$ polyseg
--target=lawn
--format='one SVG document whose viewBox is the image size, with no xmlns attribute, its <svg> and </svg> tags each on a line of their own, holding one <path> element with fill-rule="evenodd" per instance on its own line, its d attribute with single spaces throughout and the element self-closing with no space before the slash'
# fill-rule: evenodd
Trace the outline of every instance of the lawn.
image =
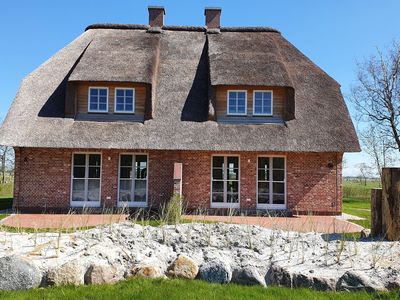
<svg viewBox="0 0 400 300">
<path fill-rule="evenodd" d="M 232 284 L 225 285 L 215 284 L 211 284 L 198 280 L 189 281 L 185 280 L 167 280 L 157 279 L 153 280 L 145 279 L 131 279 L 112 285 L 98 285 L 74 287 L 60 287 L 13 292 L 0 292 L 0 298 L 17 300 L 24 299 L 123 299 L 173 299 L 175 300 L 184 299 L 249 299 L 253 300 L 260 299 L 309 299 L 307 300 L 317 299 L 400 299 L 400 293 L 396 292 L 377 294 L 368 294 L 364 292 L 350 293 L 326 292 L 319 292 L 307 289 L 298 289 L 294 290 L 286 288 L 277 287 L 243 286 Z"/>
</svg>

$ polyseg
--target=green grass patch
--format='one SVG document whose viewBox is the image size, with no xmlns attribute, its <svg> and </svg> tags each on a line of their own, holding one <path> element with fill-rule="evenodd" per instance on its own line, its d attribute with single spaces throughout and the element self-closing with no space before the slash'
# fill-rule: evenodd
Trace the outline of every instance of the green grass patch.
<svg viewBox="0 0 400 300">
<path fill-rule="evenodd" d="M 344 198 L 348 198 L 366 200 L 370 199 L 371 195 L 371 189 L 380 187 L 380 181 L 367 181 L 366 184 L 356 181 L 343 181 L 343 196 Z"/>
<path fill-rule="evenodd" d="M 367 219 L 365 220 L 351 220 L 351 222 L 355 223 L 362 226 L 366 228 L 371 228 L 371 205 L 370 200 L 363 200 L 351 198 L 343 198 L 343 212 L 349 214 L 363 218 Z"/>
<path fill-rule="evenodd" d="M 4 198 L 8 199 L 12 199 L 13 197 L 13 183 L 6 183 L 4 184 L 0 184 L 0 199 L 4 199 Z"/>
<path fill-rule="evenodd" d="M 271 287 L 265 288 L 258 286 L 243 286 L 232 284 L 224 285 L 207 283 L 199 280 L 188 281 L 186 280 L 167 280 L 157 279 L 153 280 L 145 279 L 131 279 L 112 285 L 95 285 L 75 287 L 71 286 L 12 292 L 0 292 L 0 299 L 11 299 L 15 300 L 32 299 L 100 299 L 134 299 L 138 300 L 143 299 L 166 299 L 183 300 L 196 299 L 200 300 L 207 299 L 250 299 L 248 300 L 267 299 L 271 300 L 280 299 L 301 300 L 306 299 L 310 300 L 317 299 L 336 299 L 340 300 L 355 299 L 400 299 L 400 293 L 394 291 L 389 293 L 369 294 L 362 292 L 347 293 L 331 292 L 320 292 L 307 289 L 292 289 L 280 287 Z"/>
</svg>

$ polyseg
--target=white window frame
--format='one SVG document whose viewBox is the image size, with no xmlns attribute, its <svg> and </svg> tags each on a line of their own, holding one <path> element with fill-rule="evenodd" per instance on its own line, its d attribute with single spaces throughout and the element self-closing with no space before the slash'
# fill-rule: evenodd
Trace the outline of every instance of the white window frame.
<svg viewBox="0 0 400 300">
<path fill-rule="evenodd" d="M 73 207 L 100 207 L 101 202 L 102 182 L 102 174 L 103 160 L 102 153 L 100 152 L 73 152 L 72 154 L 71 167 L 71 175 L 70 198 L 70 206 Z M 99 154 L 100 156 L 100 175 L 99 179 L 100 183 L 99 188 L 99 201 L 73 201 L 73 192 L 74 172 L 73 174 L 74 168 L 74 155 L 76 154 L 82 154 L 86 156 L 85 161 L 85 177 L 83 178 L 76 178 L 79 179 L 84 179 L 85 181 L 85 197 L 87 200 L 88 186 L 88 182 L 90 178 L 88 177 L 89 167 L 89 155 L 94 154 Z"/>
<path fill-rule="evenodd" d="M 257 156 L 256 167 L 256 205 L 257 209 L 271 209 L 282 210 L 287 209 L 287 157 L 284 155 L 259 155 Z M 273 159 L 277 157 L 284 158 L 284 194 L 284 204 L 275 204 L 271 203 L 273 198 L 273 173 L 273 168 L 271 168 L 271 167 Z M 258 159 L 261 158 L 269 158 L 269 166 L 270 166 L 268 171 L 270 180 L 268 181 L 269 183 L 269 195 L 270 203 L 265 203 L 259 204 L 258 201 L 258 182 L 259 184 L 258 175 L 258 168 L 259 170 Z"/>
<path fill-rule="evenodd" d="M 210 189 L 210 207 L 213 208 L 229 208 L 236 209 L 240 208 L 240 198 L 241 186 L 240 181 L 241 183 L 240 176 L 241 178 L 240 161 L 240 155 L 228 154 L 214 154 L 211 156 L 211 160 Z M 228 182 L 226 169 L 227 163 L 227 158 L 229 157 L 237 157 L 238 159 L 238 169 L 239 173 L 238 182 L 238 202 L 236 203 L 230 203 L 226 202 L 227 198 L 227 180 Z M 223 172 L 224 176 L 223 180 L 224 192 L 223 191 L 224 202 L 220 203 L 212 201 L 213 195 L 213 185 L 212 187 L 213 179 L 213 157 L 219 157 L 224 157 L 224 168 Z"/>
<path fill-rule="evenodd" d="M 88 112 L 93 113 L 108 113 L 109 109 L 109 88 L 107 87 L 102 87 L 92 86 L 88 88 Z M 94 89 L 104 89 L 107 91 L 106 98 L 106 110 L 91 110 L 90 107 L 90 98 L 91 90 Z"/>
<path fill-rule="evenodd" d="M 148 207 L 148 193 L 149 171 L 149 157 L 148 153 L 132 152 L 121 152 L 123 153 L 119 153 L 118 176 L 118 183 L 117 202 L 119 207 Z M 133 156 L 132 163 L 132 170 L 135 171 L 134 167 L 136 160 L 136 155 L 143 155 L 147 157 L 147 161 L 146 182 L 146 198 L 145 202 L 125 201 L 120 201 L 120 182 L 121 178 L 120 178 L 121 156 L 124 155 L 129 155 Z M 132 184 L 132 190 L 134 193 L 135 185 L 135 178 L 131 178 Z"/>
<path fill-rule="evenodd" d="M 274 96 L 273 94 L 273 90 L 253 90 L 253 115 L 256 116 L 273 116 L 273 100 Z M 258 113 L 255 112 L 255 93 L 257 92 L 270 92 L 271 94 L 271 112 L 270 114 Z"/>
<path fill-rule="evenodd" d="M 114 112 L 120 114 L 134 114 L 135 112 L 135 96 L 136 98 L 135 92 L 135 88 L 117 87 L 116 87 L 114 91 Z M 117 90 L 130 90 L 133 92 L 133 96 L 132 111 L 123 111 L 117 110 Z M 125 102 L 125 97 L 124 100 Z"/>
<path fill-rule="evenodd" d="M 247 102 L 248 98 L 247 94 L 247 90 L 228 90 L 227 93 L 227 115 L 236 116 L 246 116 L 247 114 Z M 230 92 L 244 92 L 245 94 L 245 112 L 243 113 L 230 113 L 229 110 L 229 96 Z"/>
</svg>

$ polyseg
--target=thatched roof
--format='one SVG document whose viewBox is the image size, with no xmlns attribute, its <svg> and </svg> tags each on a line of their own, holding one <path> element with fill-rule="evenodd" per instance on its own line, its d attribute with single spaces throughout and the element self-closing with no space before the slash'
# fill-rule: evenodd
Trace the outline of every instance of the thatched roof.
<svg viewBox="0 0 400 300">
<path fill-rule="evenodd" d="M 162 33 L 150 33 L 147 26 L 127 25 L 97 25 L 89 27 L 82 35 L 55 55 L 24 79 L 0 131 L 0 144 L 22 147 L 103 148 L 132 149 L 208 150 L 215 151 L 269 151 L 334 152 L 359 151 L 358 141 L 338 84 L 301 53 L 275 30 L 263 27 L 221 28 L 220 34 L 208 34 L 202 27 L 163 27 Z M 80 121 L 63 117 L 65 92 L 67 80 L 129 81 L 151 83 L 153 88 L 152 100 L 153 118 L 142 123 Z M 210 102 L 209 95 L 210 83 L 214 85 L 225 84 L 236 84 L 288 86 L 295 90 L 295 119 L 282 124 L 239 125 L 223 124 L 208 120 Z"/>
</svg>

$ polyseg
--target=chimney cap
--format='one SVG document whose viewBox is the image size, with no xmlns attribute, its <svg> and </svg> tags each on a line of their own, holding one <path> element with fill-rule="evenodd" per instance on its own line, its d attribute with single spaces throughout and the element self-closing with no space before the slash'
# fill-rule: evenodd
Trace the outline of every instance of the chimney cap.
<svg viewBox="0 0 400 300">
<path fill-rule="evenodd" d="M 162 6 L 148 6 L 148 10 L 150 11 L 151 10 L 163 10 L 163 13 L 165 16 L 166 12 L 166 11 L 164 7 Z"/>
<path fill-rule="evenodd" d="M 207 11 L 213 11 L 211 10 L 220 11 L 223 9 L 220 7 L 205 7 L 205 15 Z"/>
</svg>

